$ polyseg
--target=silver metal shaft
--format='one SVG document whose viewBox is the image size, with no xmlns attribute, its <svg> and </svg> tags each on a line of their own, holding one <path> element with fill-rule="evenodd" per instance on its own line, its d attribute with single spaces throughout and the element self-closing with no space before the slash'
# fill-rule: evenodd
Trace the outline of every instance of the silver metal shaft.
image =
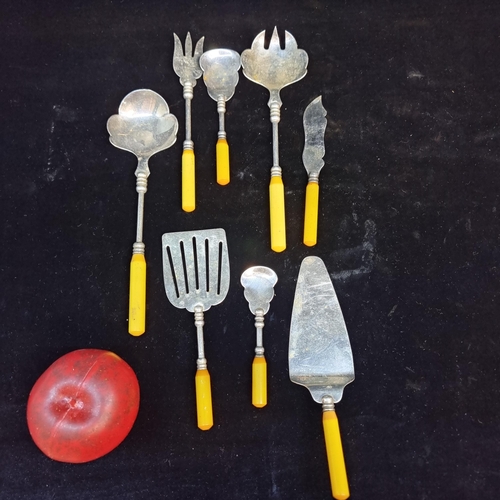
<svg viewBox="0 0 500 500">
<path fill-rule="evenodd" d="M 136 241 L 133 246 L 133 254 L 144 254 L 145 250 L 145 246 L 143 242 L 144 208 L 145 193 L 147 192 L 147 187 L 149 172 L 148 162 L 147 159 L 139 158 L 137 169 L 135 173 L 136 177 L 136 190 L 138 194 L 137 222 L 136 227 Z"/>
<path fill-rule="evenodd" d="M 257 357 L 263 357 L 264 353 L 263 340 L 264 314 L 264 311 L 261 309 L 257 309 L 255 312 L 255 316 L 256 338 L 256 344 L 255 353 Z"/>
<path fill-rule="evenodd" d="M 184 150 L 188 149 L 193 150 L 194 148 L 194 144 L 191 137 L 191 102 L 193 98 L 193 86 L 191 82 L 186 82 L 183 88 L 183 96 L 185 100 L 185 140 L 183 144 L 183 148 Z"/>
<path fill-rule="evenodd" d="M 199 305 L 194 308 L 195 321 L 195 325 L 197 329 L 197 343 L 198 349 L 197 370 L 207 369 L 207 361 L 205 357 L 204 350 L 204 340 L 203 335 L 204 317 L 203 306 Z"/>
</svg>

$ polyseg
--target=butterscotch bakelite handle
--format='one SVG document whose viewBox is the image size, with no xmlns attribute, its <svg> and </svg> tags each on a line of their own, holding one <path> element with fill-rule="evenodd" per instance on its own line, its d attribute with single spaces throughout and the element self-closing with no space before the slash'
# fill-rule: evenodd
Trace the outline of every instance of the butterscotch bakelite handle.
<svg viewBox="0 0 500 500">
<path fill-rule="evenodd" d="M 339 426 L 337 416 L 335 410 L 328 410 L 323 412 L 323 425 L 326 447 L 331 484 L 332 496 L 337 500 L 346 500 L 350 495 L 343 452 Z"/>
<path fill-rule="evenodd" d="M 256 408 L 261 408 L 267 405 L 267 363 L 264 356 L 255 356 L 252 366 L 252 403 Z"/>
<path fill-rule="evenodd" d="M 229 146 L 225 138 L 219 138 L 216 145 L 216 175 L 217 183 L 221 185 L 227 185 L 230 181 L 230 174 L 229 151 Z"/>
<path fill-rule="evenodd" d="M 202 430 L 209 430 L 213 425 L 212 401 L 210 376 L 207 369 L 198 369 L 195 378 L 197 413 L 197 421 L 198 427 Z"/>
<path fill-rule="evenodd" d="M 312 246 L 316 245 L 317 241 L 318 212 L 319 204 L 319 184 L 316 182 L 308 182 L 306 189 L 305 211 L 304 222 L 304 228 L 303 243 L 308 246 Z"/>
<path fill-rule="evenodd" d="M 190 149 L 184 149 L 182 156 L 182 209 L 187 212 L 191 212 L 195 210 L 196 205 L 195 198 L 195 158 L 194 151 Z"/>
<path fill-rule="evenodd" d="M 133 254 L 130 267 L 129 309 L 129 333 L 134 336 L 142 335 L 145 331 L 146 301 L 146 262 L 143 254 Z"/>
<path fill-rule="evenodd" d="M 283 252 L 286 248 L 286 234 L 285 211 L 284 188 L 283 182 L 281 176 L 272 176 L 270 182 L 269 190 L 270 204 L 270 218 L 271 240 L 271 249 L 276 252 Z"/>
</svg>

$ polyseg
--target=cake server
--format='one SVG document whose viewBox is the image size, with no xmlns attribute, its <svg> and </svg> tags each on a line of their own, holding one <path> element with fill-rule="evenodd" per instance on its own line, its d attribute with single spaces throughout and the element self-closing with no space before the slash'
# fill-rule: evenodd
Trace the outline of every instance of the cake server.
<svg viewBox="0 0 500 500">
<path fill-rule="evenodd" d="M 315 246 L 317 242 L 318 211 L 319 205 L 319 174 L 324 164 L 323 157 L 325 153 L 324 137 L 327 124 L 326 115 L 326 111 L 322 104 L 322 98 L 320 95 L 308 105 L 303 116 L 303 122 L 305 138 L 305 143 L 302 157 L 305 168 L 308 174 L 308 183 L 306 189 L 304 228 L 303 241 L 306 246 Z"/>
<path fill-rule="evenodd" d="M 326 267 L 320 258 L 311 256 L 302 261 L 297 281 L 290 328 L 289 351 L 289 374 L 292 382 L 307 387 L 315 401 L 323 405 L 323 425 L 330 476 L 332 493 L 333 497 L 338 500 L 343 500 L 349 498 L 349 490 L 338 421 L 334 405 L 341 400 L 345 386 L 354 380 L 354 369 L 352 352 L 346 327 L 340 306 Z"/>
</svg>

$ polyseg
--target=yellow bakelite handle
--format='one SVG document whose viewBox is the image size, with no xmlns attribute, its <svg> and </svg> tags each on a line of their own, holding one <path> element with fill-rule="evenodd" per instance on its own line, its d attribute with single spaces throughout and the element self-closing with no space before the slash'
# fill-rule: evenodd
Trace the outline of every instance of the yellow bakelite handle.
<svg viewBox="0 0 500 500">
<path fill-rule="evenodd" d="M 187 212 L 191 212 L 195 210 L 195 158 L 194 151 L 187 149 L 183 151 L 182 158 L 182 209 Z"/>
<path fill-rule="evenodd" d="M 252 403 L 255 407 L 260 408 L 266 406 L 267 402 L 267 364 L 264 356 L 255 356 L 252 366 Z"/>
<path fill-rule="evenodd" d="M 323 411 L 323 426 L 325 438 L 329 469 L 332 492 L 332 496 L 338 500 L 346 500 L 350 495 L 346 472 L 339 426 L 337 416 L 334 410 Z"/>
<path fill-rule="evenodd" d="M 317 241 L 318 210 L 319 202 L 319 184 L 316 182 L 308 182 L 306 190 L 304 226 L 304 232 L 303 241 L 305 245 L 310 246 L 316 245 Z"/>
<path fill-rule="evenodd" d="M 217 183 L 221 185 L 227 185 L 230 181 L 230 175 L 229 152 L 229 147 L 226 138 L 219 138 L 216 145 L 216 161 L 217 179 Z"/>
<path fill-rule="evenodd" d="M 213 425 L 212 401 L 211 392 L 210 376 L 207 369 L 200 369 L 202 370 L 197 370 L 195 378 L 197 411 L 197 417 L 198 427 L 202 430 L 209 430 Z"/>
<path fill-rule="evenodd" d="M 131 261 L 130 270 L 129 308 L 129 334 L 136 336 L 142 335 L 145 331 L 146 299 L 146 262 L 143 254 L 134 254 Z"/>
<path fill-rule="evenodd" d="M 270 202 L 270 216 L 271 238 L 271 249 L 276 252 L 283 252 L 286 248 L 286 232 L 285 215 L 284 192 L 284 187 L 282 179 L 280 176 L 273 176 L 271 179 L 269 188 Z"/>
</svg>

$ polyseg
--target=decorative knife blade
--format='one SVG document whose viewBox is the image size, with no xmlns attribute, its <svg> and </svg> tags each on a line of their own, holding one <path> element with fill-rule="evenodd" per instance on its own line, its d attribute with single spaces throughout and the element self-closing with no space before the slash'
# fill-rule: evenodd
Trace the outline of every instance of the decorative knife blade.
<svg viewBox="0 0 500 500">
<path fill-rule="evenodd" d="M 338 300 L 327 270 L 322 260 L 317 257 L 307 257 L 302 261 L 297 282 L 290 328 L 289 353 L 289 372 L 291 381 L 308 388 L 314 400 L 323 405 L 323 424 L 333 497 L 339 500 L 343 500 L 349 497 L 349 491 L 338 422 L 334 405 L 341 400 L 344 387 L 354 380 L 354 364 L 348 334 Z"/>
<path fill-rule="evenodd" d="M 305 143 L 302 157 L 304 165 L 309 176 L 306 191 L 304 234 L 303 241 L 306 246 L 314 246 L 317 242 L 318 207 L 319 205 L 319 174 L 321 169 L 324 165 L 323 157 L 325 153 L 324 136 L 327 124 L 326 115 L 327 113 L 322 104 L 322 98 L 320 95 L 308 105 L 304 113 L 303 119 L 305 138 Z"/>
</svg>

